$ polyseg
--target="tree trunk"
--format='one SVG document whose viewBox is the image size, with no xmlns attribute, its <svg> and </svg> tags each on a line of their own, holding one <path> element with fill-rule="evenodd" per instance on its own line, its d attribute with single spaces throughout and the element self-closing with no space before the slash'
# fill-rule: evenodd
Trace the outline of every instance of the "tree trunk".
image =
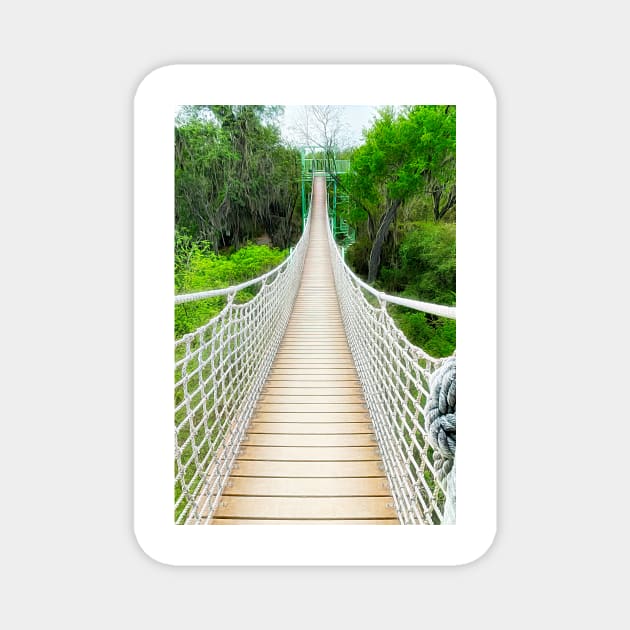
<svg viewBox="0 0 630 630">
<path fill-rule="evenodd" d="M 446 200 L 440 209 L 440 202 L 442 195 L 442 191 L 439 192 L 436 198 L 436 193 L 433 194 L 434 204 L 434 210 L 433 208 L 435 222 L 440 221 L 450 209 L 454 207 L 456 203 L 456 189 L 454 185 L 453 187 L 448 193 Z"/>
<path fill-rule="evenodd" d="M 401 204 L 401 200 L 396 200 L 391 203 L 389 208 L 381 221 L 377 234 L 372 246 L 369 262 L 368 283 L 373 283 L 377 276 L 380 265 L 382 247 L 383 245 L 391 224 L 395 217 L 398 209 Z"/>
<path fill-rule="evenodd" d="M 373 217 L 371 213 L 366 211 L 368 218 L 367 226 L 368 230 L 368 236 L 371 241 L 373 241 L 375 237 L 375 228 L 374 221 Z"/>
</svg>

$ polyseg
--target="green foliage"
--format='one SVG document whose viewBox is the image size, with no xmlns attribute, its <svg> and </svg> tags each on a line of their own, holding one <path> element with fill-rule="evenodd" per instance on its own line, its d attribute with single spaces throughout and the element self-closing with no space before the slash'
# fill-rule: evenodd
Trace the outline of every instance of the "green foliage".
<svg viewBox="0 0 630 630">
<path fill-rule="evenodd" d="M 185 265 L 175 269 L 176 294 L 197 292 L 235 285 L 263 274 L 281 263 L 287 255 L 288 251 L 266 246 L 249 244 L 229 255 L 215 254 L 209 242 L 193 242 L 188 250 L 180 249 L 180 260 L 186 260 Z M 213 297 L 175 306 L 175 338 L 179 337 L 198 328 L 218 313 L 225 305 L 225 297 Z M 237 294 L 236 301 L 241 303 L 255 296 L 256 287 L 248 287 Z"/>
<path fill-rule="evenodd" d="M 178 229 L 187 233 L 195 240 L 202 240 L 210 243 L 215 252 L 224 247 L 236 245 L 267 232 L 275 244 L 286 247 L 299 230 L 299 218 L 295 212 L 299 199 L 299 152 L 282 145 L 280 133 L 276 123 L 281 108 L 274 106 L 190 106 L 183 108 L 178 117 L 175 128 L 175 221 Z"/>
<path fill-rule="evenodd" d="M 451 319 L 438 317 L 414 310 L 396 306 L 390 306 L 389 311 L 397 325 L 409 340 L 429 354 L 435 357 L 442 357 L 451 355 L 456 347 L 456 321 Z"/>
<path fill-rule="evenodd" d="M 377 214 L 382 214 L 390 201 L 395 200 L 405 201 L 418 194 L 431 194 L 436 187 L 452 188 L 455 184 L 456 121 L 454 107 L 434 106 L 413 106 L 397 114 L 390 108 L 380 110 L 379 117 L 365 134 L 365 143 L 352 154 L 352 171 L 342 180 L 354 199 Z"/>
<path fill-rule="evenodd" d="M 456 109 L 452 106 L 411 106 L 398 109 L 384 108 L 379 112 L 379 117 L 364 134 L 365 142 L 352 153 L 352 171 L 339 178 L 339 186 L 349 197 L 339 214 L 357 228 L 358 240 L 347 252 L 346 259 L 355 272 L 371 281 L 381 290 L 418 300 L 454 306 L 456 295 L 456 233 L 455 224 L 456 192 Z M 390 312 L 410 341 L 437 357 L 451 354 L 455 347 L 455 321 L 401 308 L 393 307 Z"/>
<path fill-rule="evenodd" d="M 406 286 L 405 294 L 411 294 L 424 301 L 450 305 L 455 304 L 456 278 L 456 229 L 454 224 L 439 224 L 426 222 L 417 224 L 411 230 L 409 225 L 398 250 L 400 274 L 397 281 Z"/>
<path fill-rule="evenodd" d="M 373 282 L 377 278 L 384 248 L 392 226 L 396 224 L 399 214 L 407 211 L 411 207 L 421 208 L 425 217 L 428 209 L 434 221 L 440 221 L 449 216 L 454 219 L 455 203 L 456 109 L 451 106 L 411 106 L 396 112 L 393 108 L 383 108 L 371 128 L 364 132 L 365 143 L 353 152 L 351 170 L 338 181 L 340 188 L 349 195 L 349 204 L 343 211 L 344 217 L 356 226 L 371 242 L 368 266 L 368 281 Z"/>
<path fill-rule="evenodd" d="M 390 248 L 389 264 L 381 267 L 377 287 L 385 292 L 423 301 L 447 305 L 455 305 L 456 291 L 456 224 L 427 221 L 400 226 L 400 246 Z M 390 306 L 388 310 L 409 340 L 433 356 L 448 356 L 454 351 L 456 342 L 455 338 L 456 324 L 454 320 L 437 317 L 402 307 Z M 362 238 L 347 250 L 346 260 L 359 275 L 366 275 L 370 244 L 368 239 Z"/>
<path fill-rule="evenodd" d="M 364 235 L 346 250 L 346 263 L 359 275 L 365 277 L 368 273 L 368 263 L 371 246 L 371 241 Z"/>
</svg>

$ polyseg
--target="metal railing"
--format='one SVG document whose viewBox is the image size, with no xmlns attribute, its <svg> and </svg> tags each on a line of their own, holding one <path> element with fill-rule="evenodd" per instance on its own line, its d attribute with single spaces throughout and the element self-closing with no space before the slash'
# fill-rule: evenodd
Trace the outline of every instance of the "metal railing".
<svg viewBox="0 0 630 630">
<path fill-rule="evenodd" d="M 299 287 L 310 232 L 310 211 L 302 236 L 288 258 L 273 270 L 253 280 L 228 288 L 175 296 L 175 304 L 223 295 L 228 300 L 222 311 L 196 330 L 175 341 L 175 523 L 180 524 L 209 524 L 231 471 L 252 413 L 284 333 Z M 234 299 L 238 291 L 254 285 L 260 286 L 255 296 L 244 304 L 237 304 Z"/>
<path fill-rule="evenodd" d="M 454 522 L 455 466 L 445 478 L 434 460 L 433 448 L 429 442 L 424 411 L 431 389 L 431 376 L 447 359 L 434 358 L 410 342 L 399 329 L 387 311 L 387 304 L 391 303 L 450 318 L 456 318 L 455 308 L 392 296 L 378 291 L 357 277 L 346 265 L 334 239 L 329 221 L 328 236 L 336 288 L 345 329 L 365 396 L 399 518 L 402 524 L 436 524 Z M 364 291 L 375 297 L 379 306 L 372 305 L 365 296 Z"/>
<path fill-rule="evenodd" d="M 303 158 L 303 169 L 309 178 L 312 178 L 314 172 L 324 172 L 328 175 L 333 174 L 340 174 L 348 172 L 350 168 L 350 160 L 344 159 L 337 159 L 334 157 L 318 157 L 314 158 Z"/>
</svg>

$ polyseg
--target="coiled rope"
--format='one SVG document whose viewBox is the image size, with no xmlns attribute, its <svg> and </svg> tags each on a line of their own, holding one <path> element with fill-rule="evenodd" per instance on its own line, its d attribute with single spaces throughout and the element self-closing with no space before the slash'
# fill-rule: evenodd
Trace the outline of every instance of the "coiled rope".
<svg viewBox="0 0 630 630">
<path fill-rule="evenodd" d="M 434 449 L 434 465 L 438 479 L 443 480 L 452 468 L 455 460 L 456 444 L 456 362 L 455 357 L 449 357 L 434 374 L 431 380 L 431 392 L 425 408 L 425 416 L 429 442 Z"/>
</svg>

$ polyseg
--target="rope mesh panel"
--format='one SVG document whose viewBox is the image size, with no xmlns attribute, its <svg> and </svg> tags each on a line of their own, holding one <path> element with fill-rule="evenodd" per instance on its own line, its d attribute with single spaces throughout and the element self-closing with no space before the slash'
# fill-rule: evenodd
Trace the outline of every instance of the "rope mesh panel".
<svg viewBox="0 0 630 630">
<path fill-rule="evenodd" d="M 310 228 L 310 212 L 303 235 L 288 259 L 271 272 L 248 284 L 260 286 L 256 295 L 243 305 L 234 302 L 239 286 L 206 293 L 226 295 L 227 302 L 222 311 L 203 326 L 175 341 L 175 523 L 180 524 L 204 524 L 210 522 L 239 450 L 245 431 L 285 330 L 299 288 Z M 188 295 L 175 298 L 177 303 L 205 297 Z"/>
<path fill-rule="evenodd" d="M 387 296 L 373 290 L 378 306 L 371 304 L 364 294 L 365 283 L 361 282 L 345 264 L 329 228 L 328 233 L 335 282 L 345 329 L 350 347 L 362 385 L 399 518 L 402 524 L 439 524 L 444 522 L 445 480 L 438 479 L 433 460 L 433 450 L 428 441 L 423 411 L 430 393 L 430 376 L 446 360 L 432 357 L 410 342 L 398 328 L 386 309 Z M 451 314 L 455 309 L 437 307 Z"/>
</svg>

